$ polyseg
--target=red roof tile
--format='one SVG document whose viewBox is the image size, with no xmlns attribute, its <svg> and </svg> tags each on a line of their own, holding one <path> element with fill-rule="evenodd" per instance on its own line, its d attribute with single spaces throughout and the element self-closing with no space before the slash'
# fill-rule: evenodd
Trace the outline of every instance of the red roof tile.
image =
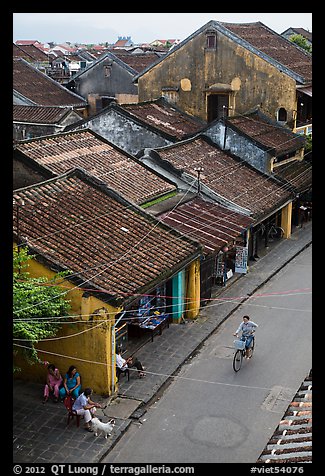
<svg viewBox="0 0 325 476">
<path fill-rule="evenodd" d="M 70 91 L 35 68 L 22 59 L 13 59 L 13 89 L 23 96 L 34 102 L 36 105 L 45 106 L 65 106 L 86 107 L 87 103 L 84 99 L 71 92 Z"/>
<path fill-rule="evenodd" d="M 305 81 L 310 82 L 312 79 L 312 60 L 311 55 L 296 47 L 296 45 L 275 32 L 260 22 L 252 23 L 244 23 L 238 24 L 221 22 L 219 23 L 241 38 L 245 40 L 260 51 L 296 73 L 304 78 Z"/>
<path fill-rule="evenodd" d="M 81 287 L 100 291 L 102 300 L 111 297 L 115 300 L 132 300 L 134 294 L 152 288 L 172 273 L 181 269 L 200 254 L 200 246 L 169 227 L 160 223 L 153 217 L 143 210 L 118 196 L 115 192 L 107 188 L 103 182 L 78 169 L 75 169 L 59 177 L 15 191 L 13 195 L 17 203 L 25 202 L 19 209 L 19 233 L 21 241 L 28 244 L 32 252 L 37 254 L 37 259 L 42 259 L 60 269 L 69 269 Z M 13 206 L 14 235 L 16 239 L 17 207 Z"/>
<path fill-rule="evenodd" d="M 204 168 L 199 177 L 202 183 L 218 194 L 242 207 L 250 209 L 255 217 L 263 216 L 291 199 L 292 194 L 286 190 L 286 186 L 281 186 L 272 178 L 258 171 L 243 161 L 235 158 L 227 152 L 221 150 L 207 139 L 201 137 L 194 139 L 180 142 L 174 145 L 160 148 L 155 150 L 163 160 L 168 162 L 180 172 L 185 172 L 197 179 L 197 168 Z"/>
<path fill-rule="evenodd" d="M 15 149 L 19 151 L 42 166 L 46 167 L 56 174 L 61 174 L 75 167 L 82 168 L 105 182 L 109 186 L 126 198 L 136 203 L 140 204 L 175 190 L 176 187 L 158 176 L 122 150 L 88 130 L 64 133 L 21 142 L 16 145 Z"/>
<path fill-rule="evenodd" d="M 119 105 L 120 107 L 149 125 L 177 139 L 181 139 L 199 132 L 207 124 L 204 121 L 189 115 L 181 111 L 169 104 L 164 99 L 159 99 L 159 100 L 134 104 L 128 104 Z"/>
<path fill-rule="evenodd" d="M 219 250 L 225 244 L 233 241 L 241 235 L 254 220 L 247 216 L 235 212 L 215 203 L 205 201 L 199 198 L 195 198 L 174 208 L 169 211 L 159 215 L 159 219 L 202 244 L 206 253 L 212 253 Z"/>
</svg>

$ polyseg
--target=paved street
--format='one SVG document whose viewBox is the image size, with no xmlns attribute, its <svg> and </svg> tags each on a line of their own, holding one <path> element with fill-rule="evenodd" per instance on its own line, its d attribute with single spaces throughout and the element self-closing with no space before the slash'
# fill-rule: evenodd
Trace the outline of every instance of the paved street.
<svg viewBox="0 0 325 476">
<path fill-rule="evenodd" d="M 263 450 L 312 365 L 311 332 L 312 326 L 311 303 L 311 263 L 312 245 L 300 254 L 256 292 L 219 326 L 216 332 L 206 340 L 196 356 L 184 365 L 164 394 L 150 407 L 138 425 L 133 425 L 103 461 L 107 463 L 180 463 L 184 464 L 199 463 L 255 463 Z M 234 333 L 246 313 L 259 325 L 256 331 L 256 346 L 253 358 L 249 360 L 244 359 L 242 368 L 237 374 L 232 369 Z M 220 306 L 216 305 L 213 310 L 217 315 Z"/>
<path fill-rule="evenodd" d="M 119 396 L 114 402 L 104 400 L 98 395 L 94 395 L 94 400 L 101 401 L 107 405 L 105 410 L 97 412 L 101 418 L 116 417 L 116 425 L 112 436 L 107 440 L 84 431 L 82 427 L 77 428 L 74 422 L 66 426 L 66 412 L 63 403 L 42 405 L 42 385 L 26 384 L 18 380 L 14 382 L 13 403 L 13 461 L 17 463 L 22 462 L 42 463 L 46 462 L 61 463 L 99 463 L 106 457 L 125 431 L 129 431 L 131 422 L 136 422 L 147 410 L 146 405 L 154 400 L 159 390 L 171 380 L 170 376 L 178 372 L 184 362 L 188 360 L 201 346 L 204 341 L 256 290 L 303 249 L 309 246 L 312 240 L 312 223 L 308 222 L 304 229 L 297 229 L 290 239 L 281 241 L 268 253 L 252 265 L 248 274 L 236 280 L 229 286 L 216 292 L 214 298 L 220 300 L 217 313 L 213 305 L 206 306 L 195 321 L 180 325 L 173 325 L 140 349 L 137 355 L 147 368 L 147 376 L 143 379 L 138 379 L 132 375 L 128 383 L 125 378 L 121 380 Z"/>
</svg>

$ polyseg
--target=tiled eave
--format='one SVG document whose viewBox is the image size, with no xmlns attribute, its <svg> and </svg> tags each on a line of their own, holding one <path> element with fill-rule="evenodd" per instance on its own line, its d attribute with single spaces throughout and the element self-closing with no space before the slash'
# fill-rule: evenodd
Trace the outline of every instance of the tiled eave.
<svg viewBox="0 0 325 476">
<path fill-rule="evenodd" d="M 254 220 L 250 217 L 234 212 L 215 203 L 205 201 L 199 198 L 195 198 L 174 208 L 169 211 L 159 215 L 159 219 L 202 244 L 205 253 L 217 253 L 225 244 L 233 242 L 241 236 L 243 236 L 248 227 L 253 224 Z"/>
<path fill-rule="evenodd" d="M 58 175 L 66 172 L 75 167 L 81 168 L 104 181 L 108 187 L 112 188 L 126 198 L 138 204 L 142 204 L 148 201 L 176 190 L 176 186 L 167 180 L 162 178 L 141 163 L 137 159 L 90 130 L 84 130 L 54 135 L 36 139 L 21 141 L 16 145 L 15 149 L 30 159 L 38 163 L 40 167 L 44 167 Z"/>
<path fill-rule="evenodd" d="M 23 205 L 13 207 L 13 222 L 14 236 L 17 241 L 17 220 L 19 220 L 19 244 L 25 243 L 40 261 L 48 263 L 53 270 L 71 270 L 71 280 L 84 290 L 120 304 L 134 300 L 137 293 L 142 293 L 167 279 L 174 273 L 179 271 L 201 254 L 201 245 L 162 223 L 140 208 L 124 199 L 99 180 L 79 169 L 75 169 L 51 180 L 13 191 L 15 203 Z M 17 209 L 20 213 L 17 219 Z"/>
<path fill-rule="evenodd" d="M 305 378 L 293 400 L 289 405 L 279 425 L 257 461 L 257 463 L 293 464 L 308 463 L 312 463 L 312 372 L 310 371 L 309 375 Z"/>
<path fill-rule="evenodd" d="M 202 136 L 194 139 L 179 142 L 174 145 L 153 149 L 154 154 L 163 167 L 174 169 L 176 174 L 182 175 L 186 174 L 194 179 L 197 179 L 197 169 L 201 167 L 200 183 L 216 194 L 244 209 L 249 209 L 256 220 L 269 215 L 291 201 L 293 197 L 293 193 L 287 190 L 287 186 L 271 177 L 257 170 L 246 162 L 219 148 L 207 138 Z"/>
</svg>

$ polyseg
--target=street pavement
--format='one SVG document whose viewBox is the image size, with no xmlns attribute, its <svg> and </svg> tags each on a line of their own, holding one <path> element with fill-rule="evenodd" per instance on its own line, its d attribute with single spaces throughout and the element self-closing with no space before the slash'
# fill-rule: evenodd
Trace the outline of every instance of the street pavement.
<svg viewBox="0 0 325 476">
<path fill-rule="evenodd" d="M 74 420 L 67 425 L 67 413 L 63 404 L 50 401 L 43 406 L 42 401 L 43 384 L 27 383 L 17 379 L 13 380 L 13 463 L 100 463 L 113 447 L 132 422 L 138 422 L 152 401 L 159 398 L 159 394 L 177 373 L 183 363 L 192 358 L 203 343 L 218 327 L 230 315 L 253 293 L 312 242 L 312 222 L 307 222 L 303 228 L 296 228 L 290 239 L 280 241 L 272 244 L 269 249 L 260 254 L 260 259 L 250 264 L 249 272 L 245 275 L 236 275 L 228 282 L 226 287 L 215 290 L 210 303 L 202 309 L 197 319 L 180 324 L 173 324 L 140 348 L 135 354 L 146 368 L 146 378 L 138 379 L 136 372 L 130 371 L 130 380 L 123 376 L 120 381 L 118 397 L 105 399 L 99 395 L 92 395 L 93 400 L 101 403 L 105 408 L 96 410 L 97 416 L 104 421 L 113 418 L 117 421 L 112 434 L 107 440 L 102 435 L 97 437 L 83 429 L 83 419 L 78 429 Z"/>
</svg>

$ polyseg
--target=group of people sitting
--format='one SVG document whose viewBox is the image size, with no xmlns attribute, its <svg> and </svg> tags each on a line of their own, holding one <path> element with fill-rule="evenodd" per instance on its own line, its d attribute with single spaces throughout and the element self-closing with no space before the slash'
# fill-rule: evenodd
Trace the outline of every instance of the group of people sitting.
<svg viewBox="0 0 325 476">
<path fill-rule="evenodd" d="M 44 394 L 43 403 L 47 402 L 51 394 L 53 395 L 54 403 L 63 400 L 67 396 L 71 395 L 75 401 L 78 397 L 81 389 L 81 377 L 75 365 L 71 365 L 63 377 L 62 377 L 58 368 L 54 364 L 48 363 L 47 368 L 48 372 L 47 379 L 44 389 Z M 116 357 L 116 367 L 117 373 L 125 372 L 128 369 L 133 367 L 137 369 L 139 378 L 145 377 L 144 368 L 137 358 L 128 357 L 130 358 L 125 359 L 121 356 L 121 352 L 117 350 Z"/>
<path fill-rule="evenodd" d="M 47 367 L 48 370 L 47 379 L 44 389 L 44 396 L 43 403 L 47 402 L 51 393 L 52 393 L 54 397 L 54 401 L 57 402 L 64 399 L 67 395 L 71 395 L 75 399 L 79 396 L 81 385 L 80 375 L 77 371 L 76 366 L 72 365 L 69 367 L 63 379 L 58 368 L 53 364 L 48 364 Z"/>
</svg>

